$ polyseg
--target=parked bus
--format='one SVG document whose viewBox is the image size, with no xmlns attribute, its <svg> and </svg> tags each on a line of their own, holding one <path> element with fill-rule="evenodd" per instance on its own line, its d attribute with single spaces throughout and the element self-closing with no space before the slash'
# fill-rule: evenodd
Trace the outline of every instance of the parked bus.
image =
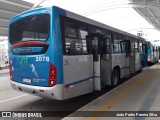
<svg viewBox="0 0 160 120">
<path fill-rule="evenodd" d="M 154 44 L 155 43 L 150 42 L 146 43 L 148 44 L 148 59 L 147 60 L 148 64 L 154 64 L 158 62 L 159 58 L 159 46 Z"/>
<path fill-rule="evenodd" d="M 148 64 L 147 65 L 148 51 L 148 45 L 147 47 L 148 44 L 146 40 L 139 40 L 140 52 L 140 57 L 142 68 L 146 67 Z"/>
<path fill-rule="evenodd" d="M 144 39 L 98 22 L 54 6 L 53 7 L 39 8 L 21 13 L 10 20 L 9 27 L 9 52 L 11 85 L 13 89 L 31 94 L 53 99 L 62 100 L 70 98 L 92 92 L 95 90 L 101 90 L 102 86 L 108 85 L 117 86 L 120 80 L 120 79 L 142 70 L 142 66 L 140 57 L 141 53 L 140 48 L 139 41 L 144 41 Z"/>
</svg>

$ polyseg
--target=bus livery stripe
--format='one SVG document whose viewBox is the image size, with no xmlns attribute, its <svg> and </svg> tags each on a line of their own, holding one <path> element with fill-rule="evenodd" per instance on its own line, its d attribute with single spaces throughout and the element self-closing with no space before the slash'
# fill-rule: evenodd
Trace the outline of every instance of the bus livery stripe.
<svg viewBox="0 0 160 120">
<path fill-rule="evenodd" d="M 91 77 L 84 79 L 71 83 L 64 85 L 65 87 L 77 84 L 81 83 L 88 80 L 92 79 L 94 77 Z"/>
</svg>

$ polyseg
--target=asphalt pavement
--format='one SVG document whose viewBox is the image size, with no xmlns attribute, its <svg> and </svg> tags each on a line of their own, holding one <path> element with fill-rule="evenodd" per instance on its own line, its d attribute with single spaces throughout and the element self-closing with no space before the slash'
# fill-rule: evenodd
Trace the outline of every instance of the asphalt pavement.
<svg viewBox="0 0 160 120">
<path fill-rule="evenodd" d="M 9 69 L 5 67 L 5 68 L 0 69 L 0 74 L 4 74 L 9 73 Z"/>
</svg>

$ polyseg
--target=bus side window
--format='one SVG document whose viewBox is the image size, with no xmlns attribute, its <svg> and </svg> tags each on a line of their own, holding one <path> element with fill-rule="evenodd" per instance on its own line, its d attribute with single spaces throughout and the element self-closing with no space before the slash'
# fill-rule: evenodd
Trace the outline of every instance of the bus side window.
<svg viewBox="0 0 160 120">
<path fill-rule="evenodd" d="M 99 43 L 98 39 L 99 40 L 98 36 L 94 36 L 90 35 L 93 37 L 90 37 L 91 43 L 91 50 L 93 54 L 93 59 L 94 61 L 98 61 L 99 60 L 98 53 L 99 55 L 99 50 L 98 43 L 99 45 L 98 41 Z"/>
<path fill-rule="evenodd" d="M 135 44 L 135 53 L 139 52 L 139 43 L 136 39 Z"/>
<path fill-rule="evenodd" d="M 98 52 L 98 37 L 93 37 L 92 40 L 92 50 L 93 54 L 97 54 Z"/>
<path fill-rule="evenodd" d="M 120 41 L 122 53 L 126 53 L 126 45 L 124 40 L 122 41 Z"/>
<path fill-rule="evenodd" d="M 131 51 L 129 52 L 134 53 L 135 51 L 135 43 L 133 39 L 131 39 Z"/>
<path fill-rule="evenodd" d="M 88 53 L 87 44 L 86 38 L 88 34 L 87 30 L 83 27 L 82 29 L 82 26 L 77 28 L 77 25 L 75 23 L 67 21 L 65 21 L 65 54 L 70 55 L 81 55 L 86 54 Z"/>
<path fill-rule="evenodd" d="M 123 36 L 124 35 L 118 34 L 118 39 L 120 43 L 119 42 L 120 46 L 121 53 L 125 53 L 126 49 L 125 51 L 125 42 Z"/>
<path fill-rule="evenodd" d="M 102 54 L 109 54 L 110 52 L 110 47 L 111 35 L 106 35 L 102 37 L 102 43 L 101 50 Z"/>
<path fill-rule="evenodd" d="M 114 45 L 113 46 L 114 53 L 121 53 L 121 47 L 120 40 L 118 38 L 117 34 L 113 34 Z"/>
<path fill-rule="evenodd" d="M 82 45 L 81 43 L 80 52 L 82 54 L 87 54 L 88 53 L 87 44 L 87 40 L 88 32 L 86 26 L 80 25 L 78 27 L 78 32 L 79 38 L 78 36 L 79 40 L 80 42 L 81 40 Z"/>
<path fill-rule="evenodd" d="M 131 44 L 129 40 L 127 39 L 125 39 L 126 52 L 126 56 L 129 57 L 131 52 Z"/>
<path fill-rule="evenodd" d="M 109 34 L 102 37 L 101 51 L 101 56 L 103 60 L 108 60 L 109 59 L 109 55 L 111 51 L 110 50 L 111 35 Z"/>
<path fill-rule="evenodd" d="M 64 28 L 65 32 L 65 53 L 69 55 L 73 55 L 76 54 L 76 44 L 77 38 L 76 25 L 75 24 L 71 22 L 65 21 L 65 30 Z"/>
<path fill-rule="evenodd" d="M 142 43 L 143 42 L 139 42 L 139 52 L 144 52 L 144 48 L 142 47 L 144 47 Z"/>
</svg>

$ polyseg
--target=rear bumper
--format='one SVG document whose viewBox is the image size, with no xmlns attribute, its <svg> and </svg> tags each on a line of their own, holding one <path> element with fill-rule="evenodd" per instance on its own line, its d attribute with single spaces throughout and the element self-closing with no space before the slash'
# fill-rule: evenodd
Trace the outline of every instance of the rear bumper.
<svg viewBox="0 0 160 120">
<path fill-rule="evenodd" d="M 22 84 L 17 82 L 11 81 L 11 87 L 15 90 L 28 93 L 32 95 L 40 96 L 42 97 L 58 100 L 63 100 L 64 96 L 63 98 L 63 84 L 59 84 L 52 87 L 46 87 L 34 86 Z"/>
</svg>

